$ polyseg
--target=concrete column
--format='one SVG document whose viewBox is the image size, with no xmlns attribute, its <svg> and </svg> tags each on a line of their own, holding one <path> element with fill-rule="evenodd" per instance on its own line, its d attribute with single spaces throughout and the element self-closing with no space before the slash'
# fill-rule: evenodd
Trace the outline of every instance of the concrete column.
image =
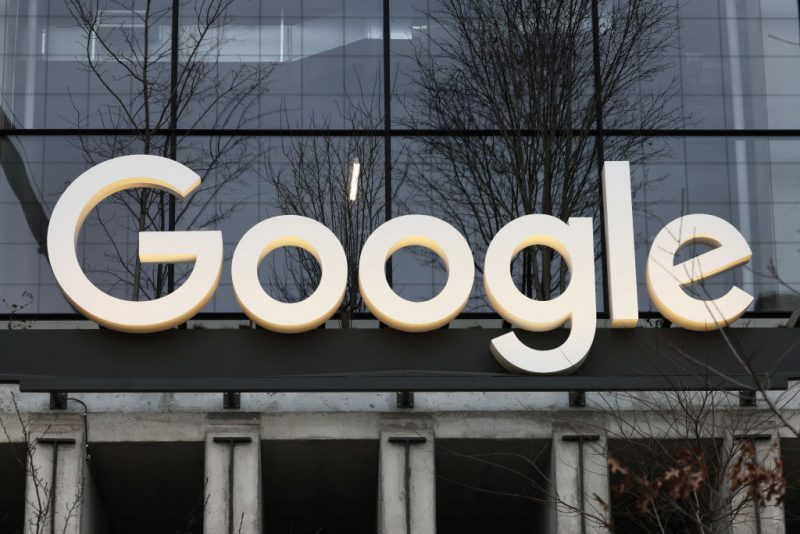
<svg viewBox="0 0 800 534">
<path fill-rule="evenodd" d="M 46 534 L 52 532 L 68 534 L 78 534 L 85 531 L 82 519 L 86 512 L 85 500 L 86 488 L 89 484 L 85 458 L 84 435 L 82 418 L 70 414 L 32 416 L 28 428 L 30 437 L 26 487 L 25 534 Z"/>
<path fill-rule="evenodd" d="M 551 466 L 551 497 L 553 504 L 551 519 L 551 530 L 562 534 L 607 533 L 603 525 L 607 522 L 608 512 L 597 498 L 609 504 L 609 488 L 606 437 L 593 432 L 581 433 L 570 430 L 556 430 L 553 435 Z"/>
<path fill-rule="evenodd" d="M 380 438 L 380 460 L 378 514 L 378 533 L 383 534 L 433 534 L 436 528 L 435 513 L 435 490 L 434 437 L 432 429 L 426 425 L 412 422 L 407 424 L 399 423 L 390 424 L 381 429 Z"/>
<path fill-rule="evenodd" d="M 783 503 L 777 504 L 774 501 L 767 504 L 765 508 L 760 511 L 761 534 L 785 534 L 786 530 L 785 525 L 785 515 Z M 772 433 L 770 440 L 763 440 L 756 443 L 756 447 L 758 458 L 767 468 L 775 468 L 775 462 L 780 456 L 780 439 L 777 431 Z"/>
<path fill-rule="evenodd" d="M 731 534 L 785 534 L 785 518 L 783 505 L 771 502 L 761 509 L 757 509 L 755 503 L 748 503 L 742 507 L 732 523 Z M 774 467 L 775 461 L 780 455 L 780 442 L 777 432 L 752 437 L 756 450 L 757 460 L 768 468 Z M 732 497 L 732 505 L 735 509 L 740 505 L 745 496 L 740 492 Z M 733 447 L 727 450 L 735 450 Z"/>
<path fill-rule="evenodd" d="M 206 440 L 205 468 L 206 484 L 205 492 L 206 504 L 204 511 L 204 533 L 209 534 L 260 534 L 262 530 L 262 498 L 260 444 L 260 419 L 256 416 L 245 415 L 241 420 L 210 422 Z"/>
</svg>

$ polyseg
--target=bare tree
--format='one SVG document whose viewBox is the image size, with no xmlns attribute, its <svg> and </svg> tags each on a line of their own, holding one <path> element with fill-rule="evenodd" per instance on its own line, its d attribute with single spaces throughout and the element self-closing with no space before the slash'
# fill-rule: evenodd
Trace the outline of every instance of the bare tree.
<svg viewBox="0 0 800 534">
<path fill-rule="evenodd" d="M 203 183 L 192 196 L 177 206 L 169 195 L 149 189 L 125 190 L 94 211 L 92 220 L 113 244 L 108 259 L 113 267 L 88 266 L 88 271 L 96 270 L 110 288 L 128 292 L 132 300 L 159 297 L 186 274 L 175 277 L 162 265 L 141 265 L 136 247 L 126 246 L 136 238 L 134 233 L 149 230 L 200 229 L 212 226 L 232 213 L 238 206 L 239 201 L 230 201 L 222 205 L 216 202 L 221 192 L 251 169 L 256 157 L 247 147 L 247 138 L 238 136 L 205 138 L 190 137 L 188 133 L 199 127 L 227 129 L 246 127 L 258 122 L 257 104 L 273 66 L 268 63 L 248 64 L 230 61 L 225 55 L 226 48 L 235 38 L 229 30 L 228 12 L 234 0 L 204 0 L 197 2 L 181 2 L 179 35 L 171 36 L 171 9 L 164 3 L 152 0 L 67 0 L 67 6 L 82 34 L 85 54 L 81 63 L 111 102 L 90 113 L 78 111 L 77 128 L 95 125 L 105 128 L 125 130 L 127 135 L 80 135 L 77 145 L 88 165 L 129 153 L 153 154 L 180 160 L 203 177 Z M 178 70 L 172 71 L 173 41 L 177 42 Z M 165 130 L 175 131 L 178 126 L 182 134 L 165 134 Z"/>
<path fill-rule="evenodd" d="M 343 246 L 348 263 L 348 278 L 344 300 L 340 308 L 339 319 L 342 328 L 350 327 L 354 313 L 366 311 L 358 287 L 358 261 L 363 244 L 369 236 L 384 220 L 386 196 L 384 174 L 384 138 L 359 135 L 348 137 L 328 135 L 308 137 L 292 137 L 284 141 L 271 153 L 279 156 L 265 163 L 265 178 L 268 185 L 274 189 L 274 206 L 280 213 L 306 216 L 324 224 L 337 236 Z M 307 297 L 316 289 L 321 272 L 318 264 L 311 255 L 298 249 L 288 249 L 284 264 L 274 270 L 271 279 L 279 297 L 287 301 L 296 301 Z M 353 127 L 362 130 L 376 130 L 383 126 L 378 102 L 361 97 L 348 104 L 347 111 L 339 110 Z M 401 150 L 396 153 L 393 160 L 392 199 L 402 189 L 408 166 Z M 330 117 L 311 117 L 311 129 L 323 131 L 329 130 Z"/>
<path fill-rule="evenodd" d="M 731 357 L 741 369 L 742 374 L 735 377 L 705 363 L 688 349 L 669 342 L 655 352 L 665 357 L 670 352 L 669 358 L 676 357 L 701 368 L 709 381 L 709 388 L 719 391 L 718 387 L 711 387 L 711 381 L 725 380 L 729 386 L 738 387 L 740 395 L 744 393 L 752 395 L 753 402 L 761 404 L 773 419 L 776 426 L 796 437 L 800 437 L 800 428 L 788 415 L 800 391 L 800 383 L 790 384 L 786 390 L 778 391 L 773 389 L 776 370 L 782 362 L 795 353 L 800 344 L 800 340 L 793 340 L 778 353 L 773 355 L 772 369 L 757 371 L 752 352 L 747 350 L 734 333 L 726 328 L 728 323 L 723 319 L 725 315 L 717 306 L 716 297 L 707 284 L 699 258 L 704 253 L 702 241 L 693 240 L 679 252 L 693 258 L 682 262 L 686 277 L 697 276 L 697 282 L 683 286 L 682 290 L 696 299 L 703 302 L 710 322 L 715 325 L 714 335 L 719 335 Z M 800 294 L 797 289 L 783 279 L 771 259 L 766 273 L 753 272 L 766 278 L 773 279 L 777 284 L 795 295 Z M 800 310 L 795 308 L 786 323 L 774 326 L 794 328 L 800 315 Z M 686 233 L 695 231 L 681 227 L 673 237 L 678 243 L 686 238 Z M 647 321 L 649 327 L 668 327 L 672 324 L 663 318 L 654 322 Z M 747 319 L 739 319 L 739 326 L 746 329 L 749 325 Z M 657 263 L 659 267 L 668 267 Z"/>
<path fill-rule="evenodd" d="M 44 438 L 50 429 L 46 427 L 39 433 L 33 431 L 20 410 L 15 395 L 11 391 L 11 398 L 14 411 L 16 429 L 10 428 L 0 415 L 0 429 L 10 445 L 19 441 L 12 436 L 21 436 L 23 453 L 16 455 L 16 459 L 26 474 L 27 495 L 25 504 L 26 508 L 26 523 L 24 527 L 26 533 L 35 534 L 44 534 L 51 531 L 52 517 L 57 511 L 55 506 L 58 501 L 62 506 L 62 524 L 60 532 L 64 534 L 69 530 L 74 521 L 78 520 L 84 496 L 85 479 L 82 477 L 78 484 L 75 495 L 70 497 L 62 504 L 55 497 L 64 498 L 56 495 L 58 487 L 53 487 L 51 481 L 41 473 L 41 468 L 35 460 L 40 438 Z"/>
<path fill-rule="evenodd" d="M 7 325 L 7 330 L 22 329 L 30 328 L 30 321 L 18 320 L 17 315 L 24 312 L 34 301 L 34 297 L 32 293 L 26 290 L 21 293 L 22 302 L 12 301 L 5 298 L 0 299 L 5 306 L 9 317 Z"/>
<path fill-rule="evenodd" d="M 633 394 L 629 393 L 606 394 L 598 397 L 597 407 L 606 414 L 611 488 L 611 502 L 602 504 L 608 507 L 614 521 L 613 526 L 640 529 L 650 532 L 725 532 L 738 523 L 758 520 L 761 511 L 768 505 L 779 505 L 783 501 L 786 485 L 777 443 L 770 440 L 767 447 L 757 447 L 754 441 L 772 433 L 778 426 L 770 411 L 740 407 L 737 394 L 711 390 L 690 392 L 677 390 L 670 392 Z"/>
<path fill-rule="evenodd" d="M 476 268 L 481 272 L 481 253 L 502 226 L 523 215 L 542 213 L 562 218 L 598 215 L 600 206 L 598 155 L 606 160 L 623 159 L 638 163 L 663 151 L 646 136 L 600 138 L 592 132 L 601 122 L 604 128 L 654 129 L 675 127 L 681 114 L 670 106 L 670 97 L 675 91 L 675 83 L 643 95 L 640 87 L 671 66 L 667 58 L 674 42 L 676 5 L 658 0 L 601 0 L 597 21 L 593 23 L 592 2 L 585 0 L 437 0 L 426 14 L 428 38 L 413 50 L 414 79 L 407 104 L 409 127 L 436 132 L 418 137 L 419 171 L 413 175 L 417 201 L 455 225 L 466 236 L 476 254 Z M 565 266 L 553 261 L 552 250 L 524 251 L 522 263 L 515 270 L 525 294 L 544 300 L 565 285 Z M 593 55 L 593 25 L 598 29 L 599 57 Z"/>
<path fill-rule="evenodd" d="M 574 496 L 559 491 L 547 455 L 549 447 L 533 444 L 528 454 L 504 451 L 501 446 L 489 447 L 483 453 L 475 454 L 437 444 L 437 453 L 451 461 L 450 476 L 443 482 L 480 493 L 527 501 L 531 506 L 548 507 L 562 514 L 580 517 L 588 528 L 611 531 L 716 533 L 727 532 L 736 525 L 759 520 L 767 506 L 782 504 L 787 488 L 787 480 L 777 443 L 771 440 L 756 442 L 779 427 L 771 412 L 738 406 L 738 397 L 734 394 L 711 390 L 689 392 L 678 388 L 674 391 L 655 393 L 609 393 L 596 396 L 590 407 L 591 417 L 581 418 L 569 428 L 578 435 L 598 433 L 608 439 L 598 457 L 608 457 L 608 463 L 592 461 L 588 456 L 572 468 L 599 475 L 610 480 L 610 501 L 596 494 L 586 495 L 585 505 L 576 504 Z M 483 474 L 478 480 L 469 478 L 478 466 L 503 476 L 504 486 L 486 487 Z"/>
</svg>

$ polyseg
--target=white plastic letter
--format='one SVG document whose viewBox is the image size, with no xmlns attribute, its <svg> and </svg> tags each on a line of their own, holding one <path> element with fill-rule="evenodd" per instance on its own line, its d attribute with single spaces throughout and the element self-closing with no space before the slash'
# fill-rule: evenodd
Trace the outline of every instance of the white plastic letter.
<svg viewBox="0 0 800 534">
<path fill-rule="evenodd" d="M 751 258 L 752 252 L 743 236 L 729 223 L 720 218 L 705 214 L 693 214 L 678 218 L 666 225 L 657 235 L 652 245 L 647 262 L 646 275 L 648 291 L 652 300 L 660 312 L 672 322 L 690 330 L 703 331 L 713 330 L 729 325 L 744 313 L 754 298 L 735 285 L 722 297 L 711 300 L 703 300 L 688 296 L 683 287 L 744 264 Z M 702 243 L 717 248 L 674 266 L 674 257 L 680 248 L 694 242 Z"/>
<path fill-rule="evenodd" d="M 347 259 L 341 244 L 333 232 L 322 224 L 309 218 L 293 215 L 284 215 L 267 219 L 254 226 L 243 237 L 234 251 L 231 268 L 234 293 L 239 304 L 249 317 L 264 328 L 283 333 L 298 333 L 314 329 L 331 317 L 339 307 L 344 297 L 347 283 Z M 299 247 L 312 254 L 320 265 L 321 277 L 319 285 L 309 297 L 297 303 L 281 302 L 270 297 L 264 290 L 258 278 L 258 266 L 267 255 L 276 249 L 289 246 Z"/>
<path fill-rule="evenodd" d="M 474 260 L 466 239 L 452 226 L 437 218 L 423 215 L 407 215 L 392 219 L 375 230 L 365 243 L 361 253 L 359 265 L 359 284 L 362 297 L 369 310 L 384 323 L 396 329 L 411 332 L 423 332 L 437 329 L 447 324 L 460 313 L 467 304 L 474 281 Z M 422 246 L 435 252 L 442 260 L 448 272 L 447 283 L 440 293 L 428 301 L 414 302 L 404 299 L 395 293 L 386 280 L 385 265 L 388 258 L 398 250 L 410 246 Z"/>
<path fill-rule="evenodd" d="M 484 285 L 487 296 L 494 309 L 515 327 L 537 332 L 553 330 L 571 319 L 571 328 L 568 339 L 558 348 L 547 350 L 538 350 L 525 346 L 512 331 L 492 340 L 490 350 L 500 364 L 510 371 L 537 374 L 569 373 L 581 365 L 591 348 L 596 328 L 596 315 L 593 242 L 593 226 L 591 218 L 569 218 L 569 225 L 552 216 L 536 214 L 521 217 L 504 226 L 491 241 L 486 254 L 484 273 Z M 538 301 L 529 298 L 518 290 L 511 275 L 510 263 L 519 252 L 528 247 L 536 245 L 546 246 L 560 253 L 570 270 L 570 281 L 563 293 L 552 300 Z"/>
<path fill-rule="evenodd" d="M 99 164 L 86 171 L 67 187 L 52 213 L 48 229 L 47 244 L 50 263 L 55 277 L 67 299 L 82 313 L 105 327 L 120 331 L 142 333 L 166 330 L 184 322 L 202 308 L 213 295 L 221 275 L 223 256 L 222 234 L 217 231 L 159 232 L 139 232 L 139 256 L 142 263 L 166 263 L 195 262 L 194 268 L 187 281 L 171 294 L 151 301 L 128 301 L 108 295 L 93 285 L 82 270 L 76 254 L 76 243 L 83 223 L 91 210 L 104 199 L 117 192 L 130 188 L 153 187 L 163 189 L 184 198 L 200 185 L 201 178 L 189 168 L 172 160 L 152 155 L 134 155 L 115 158 Z"/>
<path fill-rule="evenodd" d="M 606 161 L 603 168 L 603 184 L 606 257 L 608 274 L 608 290 L 611 324 L 612 328 L 634 328 L 638 320 L 638 298 L 635 256 L 630 167 L 628 161 Z"/>
</svg>

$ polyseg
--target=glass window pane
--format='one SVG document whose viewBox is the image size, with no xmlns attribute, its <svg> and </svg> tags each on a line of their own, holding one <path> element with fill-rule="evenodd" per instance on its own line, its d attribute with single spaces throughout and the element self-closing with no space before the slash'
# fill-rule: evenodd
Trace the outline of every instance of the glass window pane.
<svg viewBox="0 0 800 534">
<path fill-rule="evenodd" d="M 710 279 L 708 285 L 717 292 L 725 290 L 733 282 L 755 297 L 752 310 L 770 312 L 790 310 L 796 305 L 800 264 L 800 191 L 800 161 L 792 151 L 797 149 L 798 139 L 768 138 L 720 138 L 692 137 L 663 140 L 662 151 L 643 152 L 643 164 L 631 166 L 636 199 L 634 203 L 638 268 L 640 309 L 655 311 L 644 286 L 644 267 L 650 244 L 662 227 L 673 219 L 689 213 L 705 213 L 718 216 L 732 223 L 744 236 L 753 250 L 753 257 L 746 266 Z"/>
<path fill-rule="evenodd" d="M 361 128 L 363 116 L 368 114 L 370 123 L 382 124 L 382 18 L 374 9 L 362 9 L 362 2 L 269 2 L 262 0 L 253 15 L 229 19 L 218 31 L 225 37 L 203 44 L 206 54 L 198 64 L 188 60 L 193 43 L 187 41 L 181 68 L 186 79 L 195 80 L 193 98 L 188 98 L 178 122 L 184 127 L 217 128 L 312 128 Z M 198 31 L 196 19 L 186 14 L 184 25 L 187 32 Z M 208 73 L 199 77 L 192 76 L 193 72 Z"/>
<path fill-rule="evenodd" d="M 668 95 L 672 97 L 671 106 L 678 120 L 678 127 L 706 129 L 792 129 L 800 118 L 795 112 L 799 104 L 797 85 L 793 83 L 792 75 L 800 70 L 800 26 L 798 22 L 796 1 L 781 0 L 760 3 L 732 1 L 719 3 L 695 1 L 681 4 L 673 47 L 664 48 L 662 52 L 667 69 L 652 74 L 652 79 L 642 84 L 640 91 L 632 91 L 629 97 L 633 102 L 649 95 Z M 640 111 L 640 117 L 646 117 L 647 113 Z"/>
</svg>

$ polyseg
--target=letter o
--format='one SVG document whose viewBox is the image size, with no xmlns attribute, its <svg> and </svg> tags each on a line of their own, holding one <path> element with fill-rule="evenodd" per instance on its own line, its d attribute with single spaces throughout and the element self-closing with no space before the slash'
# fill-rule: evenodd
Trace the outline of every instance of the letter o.
<svg viewBox="0 0 800 534">
<path fill-rule="evenodd" d="M 293 215 L 284 215 L 266 219 L 250 229 L 239 242 L 234 252 L 231 269 L 234 294 L 243 311 L 256 323 L 267 329 L 283 333 L 299 333 L 314 329 L 330 318 L 342 304 L 347 284 L 347 259 L 342 246 L 335 234 L 322 224 L 309 218 Z M 258 278 L 258 266 L 267 255 L 276 249 L 289 246 L 299 247 L 312 254 L 320 265 L 322 275 L 318 287 L 308 298 L 296 303 L 285 303 L 274 299 L 265 292 Z"/>
<path fill-rule="evenodd" d="M 410 332 L 423 332 L 437 329 L 447 324 L 460 313 L 467 304 L 474 280 L 474 261 L 467 241 L 455 228 L 438 218 L 422 215 L 408 215 L 395 218 L 385 223 L 373 232 L 364 244 L 359 260 L 359 285 L 362 297 L 369 310 L 384 323 L 399 330 Z M 434 251 L 443 261 L 448 271 L 448 279 L 446 285 L 438 295 L 428 301 L 414 302 L 402 298 L 389 286 L 385 274 L 385 263 L 397 250 L 410 246 L 421 246 Z"/>
</svg>

